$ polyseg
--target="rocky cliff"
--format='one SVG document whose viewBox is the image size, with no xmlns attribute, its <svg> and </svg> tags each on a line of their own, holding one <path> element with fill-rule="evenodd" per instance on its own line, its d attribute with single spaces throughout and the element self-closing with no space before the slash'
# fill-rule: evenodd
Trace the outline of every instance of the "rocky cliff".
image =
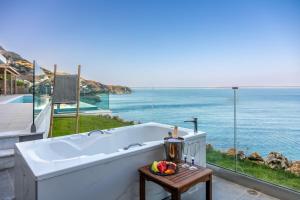
<svg viewBox="0 0 300 200">
<path fill-rule="evenodd" d="M 32 82 L 33 66 L 33 64 L 19 55 L 17 53 L 5 50 L 4 48 L 0 46 L 0 55 L 2 55 L 7 60 L 9 64 L 21 74 L 21 79 L 26 80 Z M 130 88 L 125 86 L 111 85 L 106 85 L 99 82 L 93 80 L 89 80 L 82 78 L 81 81 L 81 90 L 86 94 L 95 94 L 103 92 L 109 92 L 112 94 L 128 94 L 132 92 Z M 51 79 L 53 75 L 53 73 L 49 70 L 45 68 L 41 68 L 47 77 Z M 39 79 L 43 79 L 42 83 L 46 84 L 51 80 L 45 80 L 45 76 L 41 76 L 37 78 Z M 66 74 L 68 73 L 60 72 L 60 74 Z"/>
</svg>

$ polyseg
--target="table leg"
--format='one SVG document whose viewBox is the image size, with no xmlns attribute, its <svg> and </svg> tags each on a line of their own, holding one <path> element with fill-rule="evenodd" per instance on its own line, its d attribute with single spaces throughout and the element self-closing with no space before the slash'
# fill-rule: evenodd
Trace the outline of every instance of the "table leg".
<svg viewBox="0 0 300 200">
<path fill-rule="evenodd" d="M 180 200 L 181 198 L 181 193 L 177 191 L 173 191 L 175 192 L 172 192 L 171 196 L 172 194 L 172 198 L 170 199 L 175 200 Z"/>
<path fill-rule="evenodd" d="M 212 200 L 212 177 L 211 175 L 209 179 L 206 183 L 206 200 Z"/>
<path fill-rule="evenodd" d="M 140 200 L 145 200 L 146 199 L 145 194 L 146 196 L 145 191 L 145 178 L 141 173 L 140 176 Z"/>
</svg>

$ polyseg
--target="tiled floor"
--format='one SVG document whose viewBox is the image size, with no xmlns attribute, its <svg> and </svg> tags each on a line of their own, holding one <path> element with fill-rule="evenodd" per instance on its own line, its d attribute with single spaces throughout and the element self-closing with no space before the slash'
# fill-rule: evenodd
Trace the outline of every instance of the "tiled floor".
<svg viewBox="0 0 300 200">
<path fill-rule="evenodd" d="M 280 200 L 262 193 L 242 186 L 226 180 L 215 176 L 213 176 L 213 190 L 212 188 L 213 194 L 213 200 Z M 194 192 L 193 189 L 195 190 L 197 188 L 194 188 L 188 191 L 182 195 L 182 200 L 205 200 L 205 184 L 204 184 L 197 186 L 200 188 L 198 192 Z M 169 198 L 163 199 L 166 200 L 171 200 L 170 196 Z"/>
<path fill-rule="evenodd" d="M 250 190 L 250 189 L 228 181 L 215 176 L 213 178 L 213 200 L 279 200 L 275 198 L 256 191 Z M 0 200 L 11 200 L 14 198 L 13 189 L 13 179 L 11 175 L 11 171 L 6 170 L 4 171 L 0 171 Z M 203 184 L 200 188 L 201 191 L 199 196 L 189 191 L 181 197 L 184 200 L 205 200 L 205 189 Z"/>
<path fill-rule="evenodd" d="M 213 199 L 220 200 L 278 200 L 278 199 L 250 189 L 234 183 L 218 177 L 214 176 L 213 179 Z"/>
<path fill-rule="evenodd" d="M 28 103 L 2 103 L 7 101 L 10 99 L 18 97 L 14 95 L 10 95 L 12 96 L 0 96 L 0 114 L 1 112 L 0 119 L 0 132 L 23 130 L 29 127 L 32 121 L 32 104 Z"/>
<path fill-rule="evenodd" d="M 13 179 L 9 170 L 2 170 L 4 171 L 0 171 L 0 200 L 13 200 L 14 198 L 13 180 Z"/>
</svg>

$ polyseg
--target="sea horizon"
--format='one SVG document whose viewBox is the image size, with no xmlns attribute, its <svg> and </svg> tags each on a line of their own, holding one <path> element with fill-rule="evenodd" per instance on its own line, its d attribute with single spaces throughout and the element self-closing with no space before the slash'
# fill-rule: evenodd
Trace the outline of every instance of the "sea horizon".
<svg viewBox="0 0 300 200">
<path fill-rule="evenodd" d="M 154 88 L 163 89 L 232 89 L 233 87 L 237 87 L 240 89 L 278 89 L 293 88 L 300 89 L 300 86 L 237 86 L 239 85 L 235 86 L 234 85 L 232 86 L 185 86 L 187 87 L 183 86 L 126 86 L 132 89 L 156 89 Z"/>
</svg>

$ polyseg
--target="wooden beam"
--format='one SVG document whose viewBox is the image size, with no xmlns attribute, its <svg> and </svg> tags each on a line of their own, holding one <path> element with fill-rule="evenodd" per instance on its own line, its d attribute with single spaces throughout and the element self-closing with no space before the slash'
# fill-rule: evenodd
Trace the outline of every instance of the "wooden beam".
<svg viewBox="0 0 300 200">
<path fill-rule="evenodd" d="M 79 133 L 79 113 L 80 109 L 79 111 L 80 107 L 80 77 L 81 69 L 81 65 L 78 65 L 77 86 L 77 95 L 76 100 L 77 104 L 76 117 L 76 133 Z"/>
</svg>

